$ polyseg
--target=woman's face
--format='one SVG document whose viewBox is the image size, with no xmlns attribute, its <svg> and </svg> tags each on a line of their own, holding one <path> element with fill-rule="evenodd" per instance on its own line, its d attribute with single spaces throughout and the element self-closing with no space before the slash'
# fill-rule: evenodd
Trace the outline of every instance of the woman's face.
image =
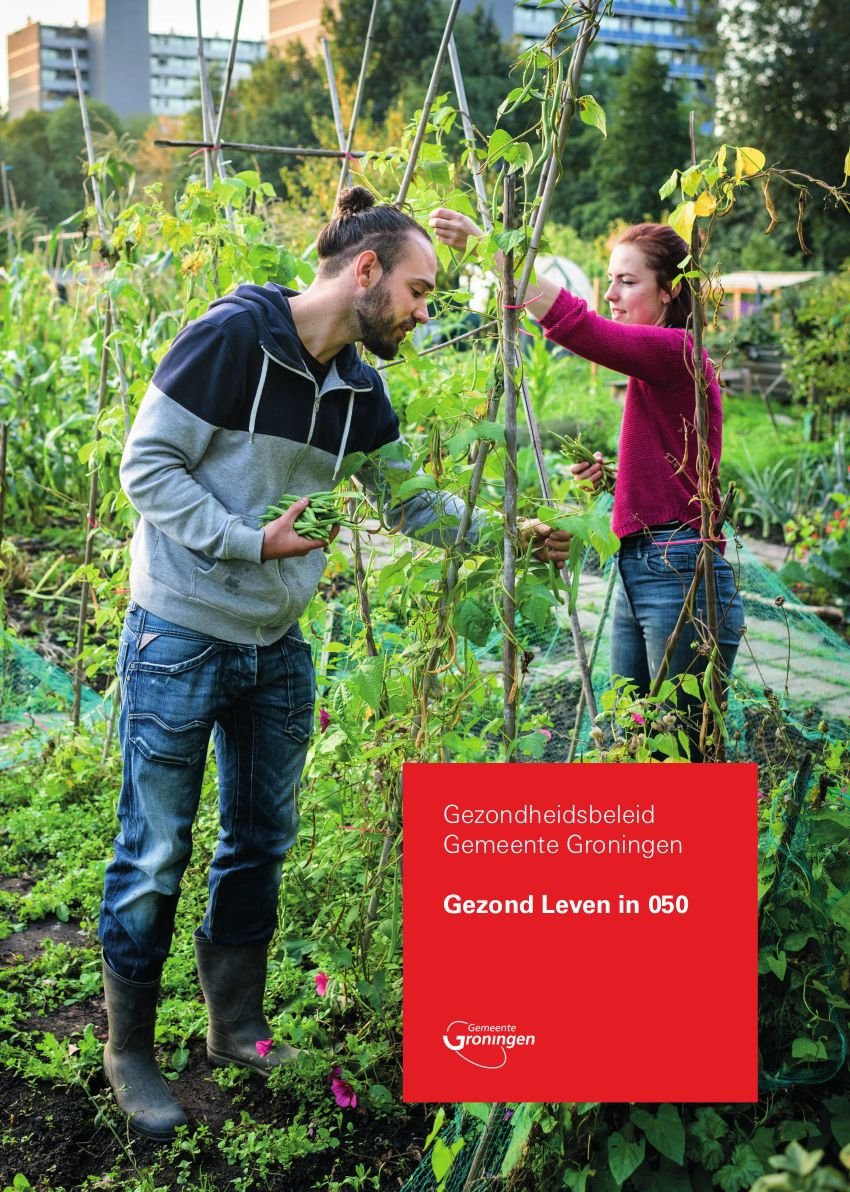
<svg viewBox="0 0 850 1192">
<path fill-rule="evenodd" d="M 666 310 L 671 295 L 659 285 L 654 272 L 649 266 L 641 249 L 634 244 L 622 243 L 615 246 L 611 255 L 608 274 L 609 284 L 603 299 L 609 303 L 611 319 L 622 324 L 637 325 L 662 325 L 666 319 Z"/>
</svg>

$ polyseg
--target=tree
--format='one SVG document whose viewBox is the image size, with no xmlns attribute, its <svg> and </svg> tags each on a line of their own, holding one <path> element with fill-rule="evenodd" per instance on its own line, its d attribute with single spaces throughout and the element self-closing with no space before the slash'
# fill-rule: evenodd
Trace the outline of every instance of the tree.
<svg viewBox="0 0 850 1192">
<path fill-rule="evenodd" d="M 603 139 L 595 129 L 570 130 L 575 139 L 568 151 L 567 165 L 568 189 L 573 200 L 572 210 L 567 210 L 567 192 L 560 198 L 556 217 L 570 223 L 584 238 L 602 234 L 618 219 L 634 222 L 659 219 L 662 205 L 657 190 L 674 167 L 685 165 L 690 153 L 688 115 L 669 78 L 666 66 L 660 63 L 652 47 L 643 47 L 636 52 L 618 78 L 599 76 L 593 95 L 606 108 L 607 138 Z"/>
<path fill-rule="evenodd" d="M 399 100 L 409 115 L 421 105 L 429 82 L 446 21 L 448 4 L 441 0 L 437 3 L 423 3 L 419 0 L 383 0 L 377 10 L 373 45 L 367 69 L 364 104 L 376 121 L 384 119 Z M 454 34 L 472 118 L 488 135 L 495 123 L 498 106 L 511 86 L 508 77 L 513 58 L 510 47 L 503 43 L 495 23 L 479 5 L 473 13 L 461 13 L 455 22 Z M 333 43 L 334 58 L 348 87 L 355 87 L 359 74 L 372 0 L 341 0 L 338 15 L 326 8 L 323 19 Z M 454 93 L 450 67 L 447 61 L 440 80 L 440 90 Z"/>
<path fill-rule="evenodd" d="M 834 185 L 841 183 L 850 127 L 850 5 L 844 0 L 726 0 L 719 28 L 722 72 L 718 79 L 718 125 L 723 139 L 730 143 L 755 146 L 765 152 L 768 162 L 803 172 Z M 835 269 L 850 253 L 850 218 L 831 204 L 822 204 L 820 191 L 813 191 L 807 219 L 807 235 L 814 255 L 807 263 Z M 783 204 L 781 188 L 773 187 L 773 195 L 784 221 L 775 234 L 786 249 L 794 251 L 796 208 L 793 192 Z"/>
<path fill-rule="evenodd" d="M 49 113 L 33 110 L 5 126 L 6 161 L 12 168 L 9 173 L 16 203 L 36 210 L 47 226 L 53 226 L 83 208 L 87 202 L 83 182 L 87 170 L 85 142 L 79 104 L 69 99 L 62 107 Z M 87 103 L 92 129 L 110 128 L 120 135 L 122 131 L 121 121 L 110 107 L 90 98 Z"/>
</svg>

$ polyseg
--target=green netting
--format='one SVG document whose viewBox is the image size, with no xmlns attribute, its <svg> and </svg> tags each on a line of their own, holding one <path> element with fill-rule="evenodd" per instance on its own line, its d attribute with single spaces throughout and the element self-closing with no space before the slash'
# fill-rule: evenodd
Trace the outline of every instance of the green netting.
<svg viewBox="0 0 850 1192">
<path fill-rule="evenodd" d="M 850 707 L 850 645 L 798 599 L 752 551 L 730 539 L 726 554 L 739 576 L 747 622 L 734 673 L 727 718 L 729 760 L 762 760 L 776 737 L 778 721 L 804 748 L 809 742 L 847 739 Z M 458 1104 L 440 1134 L 443 1156 L 463 1139 L 443 1185 L 436 1177 L 431 1149 L 403 1188 L 403 1192 L 431 1192 L 440 1185 L 447 1192 L 477 1192 L 501 1185 L 500 1172 L 513 1134 L 513 1118 L 505 1111 L 495 1113 L 487 1130 Z M 547 632 L 519 623 L 519 644 L 535 653 L 524 694 L 525 707 L 546 709 L 564 733 L 552 740 L 565 752 L 581 683 L 568 617 L 562 608 L 556 626 Z M 810 868 L 810 828 L 802 798 L 794 798 L 794 785 L 803 793 L 808 782 L 803 772 L 790 775 L 775 797 L 778 803 L 787 801 L 789 822 L 781 838 L 764 837 L 761 849 L 776 851 L 780 859 L 775 891 L 785 899 L 802 898 L 825 914 L 830 901 L 845 894 L 830 892 Z M 578 610 L 589 655 L 593 640 L 598 644 L 592 678 L 597 696 L 610 685 L 608 611 L 611 565 L 599 575 L 587 568 L 582 576 Z M 845 1024 L 832 1006 L 823 1010 L 834 1032 L 833 1063 L 765 1071 L 760 1081 L 760 1093 L 826 1082 L 847 1063 L 848 1041 Z M 835 956 L 824 938 L 820 966 L 823 982 L 837 997 L 841 994 Z M 494 639 L 480 655 L 495 662 L 500 644 Z M 586 715 L 579 738 L 586 745 L 590 726 Z M 558 702 L 564 705 L 565 715 L 559 725 Z M 547 751 L 546 760 L 563 760 Z"/>
<path fill-rule="evenodd" d="M 48 662 L 34 650 L 25 646 L 9 631 L 0 631 L 0 769 L 19 760 L 24 753 L 40 747 L 51 731 L 68 723 L 74 700 L 73 684 L 68 675 L 59 667 Z M 94 690 L 83 684 L 81 695 L 81 716 L 88 717 L 98 714 L 102 708 L 102 699 Z"/>
<path fill-rule="evenodd" d="M 803 739 L 824 733 L 839 740 L 847 735 L 850 709 L 850 645 L 797 598 L 779 578 L 746 547 L 731 540 L 726 554 L 736 571 L 744 603 L 747 627 L 739 650 L 731 684 L 727 722 L 729 733 L 728 757 L 732 760 L 761 760 L 770 746 L 765 734 L 776 731 L 778 719 Z M 580 689 L 580 674 L 565 609 L 560 609 L 557 629 L 546 635 L 530 628 L 520 642 L 535 653 L 525 697 L 528 706 L 556 709 L 562 700 L 569 712 Z M 595 639 L 598 645 L 592 683 L 598 696 L 609 686 L 610 619 L 605 613 L 612 565 L 601 574 L 583 573 L 578 609 L 588 654 Z M 586 745 L 590 723 L 585 717 L 579 744 Z M 565 722 L 557 727 L 571 731 L 573 722 Z"/>
<path fill-rule="evenodd" d="M 501 1170 L 512 1135 L 515 1110 L 500 1105 L 494 1106 L 486 1125 L 458 1104 L 449 1114 L 447 1123 L 438 1137 L 443 1147 L 437 1152 L 429 1151 L 417 1169 L 402 1187 L 402 1192 L 435 1192 L 439 1185 L 441 1192 L 481 1192 L 485 1189 L 501 1186 Z M 442 1164 L 447 1154 L 454 1157 L 443 1182 L 438 1180 L 435 1168 L 442 1173 Z"/>
</svg>

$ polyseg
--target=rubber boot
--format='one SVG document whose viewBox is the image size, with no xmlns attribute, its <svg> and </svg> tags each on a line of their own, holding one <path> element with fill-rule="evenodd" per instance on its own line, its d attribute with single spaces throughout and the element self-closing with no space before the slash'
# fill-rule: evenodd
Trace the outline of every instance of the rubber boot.
<svg viewBox="0 0 850 1192">
<path fill-rule="evenodd" d="M 299 1050 L 284 1044 L 274 1046 L 271 1042 L 271 1029 L 262 1009 L 267 974 L 267 944 L 255 944 L 230 946 L 215 944 L 195 934 L 194 940 L 198 974 L 208 1012 L 207 1055 L 212 1064 L 222 1066 L 233 1064 L 250 1069 L 265 1078 L 278 1066 L 297 1057 Z"/>
<path fill-rule="evenodd" d="M 187 1124 L 187 1118 L 173 1096 L 155 1061 L 154 1038 L 159 982 L 139 983 L 122 978 L 103 960 L 104 991 L 108 1021 L 108 1041 L 104 1052 L 103 1065 L 106 1078 L 113 1090 L 117 1104 L 126 1115 L 133 1130 L 151 1139 L 164 1142 L 172 1139 L 178 1126 Z"/>
</svg>

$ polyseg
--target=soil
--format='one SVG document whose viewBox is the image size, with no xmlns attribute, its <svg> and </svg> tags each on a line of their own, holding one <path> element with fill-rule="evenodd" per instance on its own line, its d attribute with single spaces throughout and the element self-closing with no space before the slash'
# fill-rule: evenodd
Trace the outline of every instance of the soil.
<svg viewBox="0 0 850 1192">
<path fill-rule="evenodd" d="M 182 1187 L 188 1174 L 166 1160 L 169 1147 L 129 1134 L 100 1071 L 85 1088 L 80 1084 L 30 1083 L 8 1068 L 0 1068 L 0 1189 L 12 1184 L 16 1174 L 22 1173 L 36 1192 L 71 1192 L 95 1176 L 94 1188 L 126 1189 L 135 1186 L 142 1172 L 155 1168 L 155 1186 L 163 1188 Z M 421 1144 L 427 1134 L 427 1106 L 409 1106 L 404 1118 L 381 1118 L 360 1107 L 346 1111 L 356 1127 L 339 1148 L 299 1159 L 285 1174 L 270 1173 L 255 1184 L 257 1192 L 306 1192 L 352 1173 L 360 1162 L 371 1171 L 381 1170 L 381 1188 L 401 1188 L 422 1159 Z M 299 1107 L 270 1092 L 262 1080 L 248 1078 L 232 1091 L 224 1091 L 214 1080 L 202 1040 L 191 1043 L 187 1065 L 173 1086 L 189 1119 L 191 1133 L 203 1123 L 214 1137 L 229 1119 L 238 1120 L 243 1110 L 257 1123 L 286 1127 Z M 0 942 L 0 980 L 3 969 L 25 964 L 38 954 L 47 939 L 77 947 L 87 943 L 78 924 L 50 918 L 32 925 Z M 50 1032 L 58 1039 L 74 1040 L 91 1023 L 97 1039 L 106 1042 L 107 1023 L 103 997 L 94 997 L 30 1019 L 20 1025 L 35 1036 Z M 225 1189 L 240 1175 L 240 1168 L 231 1166 L 212 1143 L 188 1178 L 205 1180 L 204 1188 Z M 3 889 L 26 889 L 27 879 L 7 878 L 0 883 Z"/>
</svg>

